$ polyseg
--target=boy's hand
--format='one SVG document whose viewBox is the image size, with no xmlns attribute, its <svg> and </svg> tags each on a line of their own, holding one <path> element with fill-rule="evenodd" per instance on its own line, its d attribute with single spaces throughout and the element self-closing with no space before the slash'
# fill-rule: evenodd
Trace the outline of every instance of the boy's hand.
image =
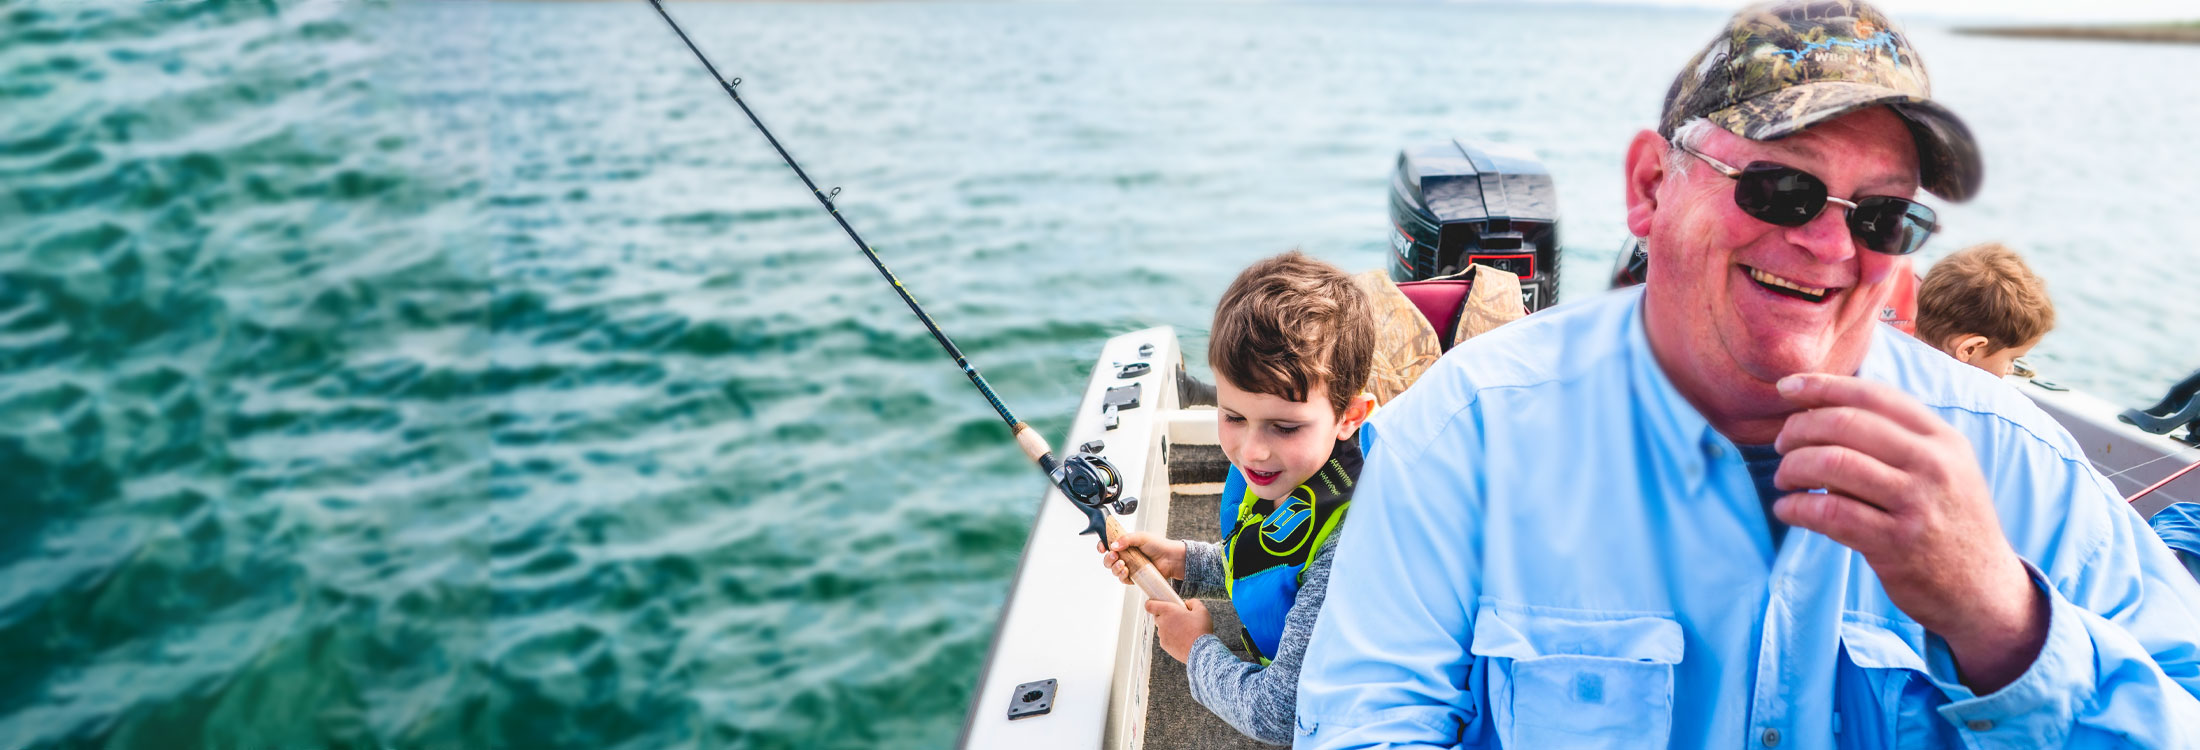
<svg viewBox="0 0 2200 750">
<path fill-rule="evenodd" d="M 1127 546 L 1135 546 L 1152 560 L 1157 571 L 1167 579 L 1180 580 L 1184 577 L 1186 546 L 1182 541 L 1156 537 L 1148 532 L 1139 531 L 1122 534 L 1112 541 L 1111 546 L 1103 548 L 1096 542 L 1096 549 L 1104 553 L 1100 563 L 1125 584 L 1131 583 L 1127 566 L 1119 557 L 1118 552 Z"/>
<path fill-rule="evenodd" d="M 1213 633 L 1211 618 L 1203 603 L 1197 599 L 1187 599 L 1185 607 L 1180 608 L 1168 602 L 1150 599 L 1144 603 L 1145 609 L 1154 617 L 1157 630 L 1157 638 L 1165 652 L 1181 663 L 1188 662 L 1189 651 L 1200 636 Z"/>
</svg>

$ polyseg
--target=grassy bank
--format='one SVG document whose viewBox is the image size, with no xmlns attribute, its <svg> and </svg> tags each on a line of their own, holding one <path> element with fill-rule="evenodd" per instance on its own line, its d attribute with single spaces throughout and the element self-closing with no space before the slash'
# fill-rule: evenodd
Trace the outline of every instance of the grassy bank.
<svg viewBox="0 0 2200 750">
<path fill-rule="evenodd" d="M 2021 26 L 1999 27 L 1962 27 L 1955 30 L 1959 33 L 1989 36 L 2065 39 L 2078 39 L 2169 43 L 2200 43 L 2200 20 L 2144 24 L 2087 26 Z"/>
</svg>

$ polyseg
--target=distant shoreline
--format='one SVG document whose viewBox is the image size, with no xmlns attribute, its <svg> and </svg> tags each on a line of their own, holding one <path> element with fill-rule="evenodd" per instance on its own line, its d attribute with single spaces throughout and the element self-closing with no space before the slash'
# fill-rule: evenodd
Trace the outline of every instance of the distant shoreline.
<svg viewBox="0 0 2200 750">
<path fill-rule="evenodd" d="M 1958 33 L 1970 35 L 2033 38 L 2200 44 L 2200 21 L 2170 23 L 2105 26 L 2027 26 L 1959 27 L 1954 30 Z"/>
</svg>

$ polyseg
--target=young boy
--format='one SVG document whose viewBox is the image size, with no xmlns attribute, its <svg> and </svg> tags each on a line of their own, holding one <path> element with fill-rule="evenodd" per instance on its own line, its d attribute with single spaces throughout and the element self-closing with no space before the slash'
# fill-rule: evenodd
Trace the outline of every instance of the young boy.
<svg viewBox="0 0 2200 750">
<path fill-rule="evenodd" d="M 1995 242 L 1962 249 L 1934 264 L 1919 289 L 1916 319 L 1916 337 L 1953 357 L 2000 377 L 2011 373 L 2013 361 L 2029 352 L 2054 325 L 2054 310 L 2043 283 L 2012 250 Z"/>
<path fill-rule="evenodd" d="M 1190 610 L 1149 600 L 1162 649 L 1186 665 L 1193 697 L 1242 733 L 1264 743 L 1283 745 L 1292 742 L 1299 665 L 1326 591 L 1333 550 L 1362 461 L 1358 429 L 1375 404 L 1364 392 L 1373 357 L 1375 325 L 1365 294 L 1339 269 L 1294 251 L 1257 262 L 1240 274 L 1224 294 L 1215 314 L 1207 359 L 1216 377 L 1219 443 L 1230 464 L 1221 501 L 1222 543 L 1169 539 L 1142 532 L 1123 533 L 1102 556 L 1102 564 L 1128 582 L 1117 552 L 1132 544 L 1151 557 L 1160 573 L 1177 580 Z M 1241 661 L 1213 633 L 1212 621 L 1198 597 L 1229 597 L 1242 623 L 1244 643 L 1260 663 Z"/>
</svg>

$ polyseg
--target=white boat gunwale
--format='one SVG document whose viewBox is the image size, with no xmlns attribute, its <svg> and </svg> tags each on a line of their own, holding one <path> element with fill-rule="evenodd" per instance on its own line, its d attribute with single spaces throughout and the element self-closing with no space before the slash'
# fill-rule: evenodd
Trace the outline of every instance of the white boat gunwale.
<svg viewBox="0 0 2200 750">
<path fill-rule="evenodd" d="M 1088 521 L 1051 485 L 1042 497 L 957 745 L 966 748 L 1134 748 L 1142 746 L 1147 658 L 1152 649 L 1153 629 L 1138 589 L 1120 583 L 1100 568 L 1093 535 L 1078 535 Z M 1122 472 L 1123 494 L 1139 500 L 1136 512 L 1116 517 L 1125 529 L 1165 533 L 1170 500 L 1166 447 L 1171 424 L 1167 416 L 1177 411 L 1176 375 L 1183 356 L 1173 328 L 1163 326 L 1112 336 L 1098 357 L 1067 438 L 1054 444 L 1058 453 L 1098 438 L 1107 444 L 1101 453 Z M 1054 702 L 1046 714 L 1011 720 L 1007 715 L 1017 685 L 1048 679 L 1057 680 Z M 1118 411 L 1118 426 L 1106 430 L 1100 410 L 1106 389 L 1136 383 L 1142 389 L 1139 407 Z M 1144 375 L 1118 378 L 1121 365 L 1143 361 L 1152 365 Z M 1141 357 L 1139 347 L 1151 344 L 1152 354 Z"/>
</svg>

